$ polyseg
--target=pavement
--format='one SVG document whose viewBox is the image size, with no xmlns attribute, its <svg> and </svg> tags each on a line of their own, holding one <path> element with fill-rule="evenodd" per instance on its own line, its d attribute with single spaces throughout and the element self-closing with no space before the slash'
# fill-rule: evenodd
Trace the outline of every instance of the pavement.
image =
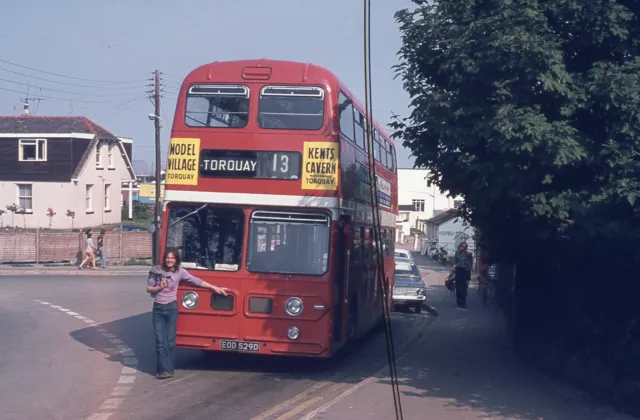
<svg viewBox="0 0 640 420">
<path fill-rule="evenodd" d="M 455 420 L 489 419 L 502 420 L 630 420 L 635 418 L 615 411 L 611 408 L 597 404 L 586 394 L 566 384 L 559 383 L 536 371 L 516 356 L 506 341 L 505 322 L 491 301 L 489 307 L 483 307 L 476 289 L 469 289 L 468 310 L 457 310 L 454 297 L 443 287 L 448 270 L 426 257 L 413 253 L 428 287 L 429 304 L 437 309 L 439 316 L 422 340 L 396 362 L 401 394 L 400 400 L 404 419 Z M 301 418 L 307 420 L 316 419 L 331 420 L 392 419 L 396 418 L 388 371 L 381 371 L 378 376 Z"/>
<path fill-rule="evenodd" d="M 99 267 L 95 270 L 88 268 L 84 268 L 80 271 L 76 265 L 66 266 L 49 266 L 38 264 L 20 267 L 3 264 L 0 267 L 0 276 L 31 276 L 35 275 L 74 276 L 103 276 L 126 275 L 134 275 L 138 274 L 143 275 L 149 272 L 150 266 L 137 265 L 123 266 L 108 266 L 104 269 Z"/>
</svg>

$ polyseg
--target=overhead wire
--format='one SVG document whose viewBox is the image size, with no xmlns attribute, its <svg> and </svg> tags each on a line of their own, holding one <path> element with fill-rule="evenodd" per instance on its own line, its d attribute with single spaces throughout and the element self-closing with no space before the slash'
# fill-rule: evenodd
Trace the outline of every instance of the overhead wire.
<svg viewBox="0 0 640 420">
<path fill-rule="evenodd" d="M 55 100 L 67 102 L 79 102 L 84 103 L 105 104 L 109 102 L 104 101 L 92 101 L 80 99 L 68 98 L 62 98 L 42 95 L 38 95 L 38 97 L 33 99 L 42 99 Z M 0 90 L 16 93 L 24 95 L 24 92 L 16 90 L 0 87 Z"/>
<path fill-rule="evenodd" d="M 390 315 L 389 296 L 392 292 L 388 287 L 384 277 L 384 256 L 381 244 L 380 219 L 377 189 L 377 176 L 375 166 L 375 156 L 372 136 L 374 127 L 372 113 L 371 60 L 371 0 L 364 0 L 364 63 L 365 85 L 365 107 L 367 126 L 366 134 L 367 140 L 367 151 L 369 166 L 369 172 L 371 203 L 375 245 L 376 249 L 376 261 L 378 277 L 382 297 L 381 302 L 382 308 L 390 376 L 393 395 L 394 407 L 397 420 L 403 420 L 403 415 L 400 394 Z"/>
<path fill-rule="evenodd" d="M 146 87 L 146 85 L 128 86 L 109 86 L 89 85 L 70 82 L 64 81 L 53 80 L 48 78 L 44 78 L 39 76 L 31 75 L 16 71 L 0 67 L 0 71 L 2 71 L 18 75 L 23 77 L 59 84 L 70 86 L 86 88 L 98 90 L 105 90 L 124 89 L 141 88 Z M 149 80 L 144 80 L 139 82 L 145 82 Z"/>
<path fill-rule="evenodd" d="M 51 72 L 38 69 L 16 63 L 6 60 L 0 58 L 0 62 L 12 65 L 18 67 L 42 73 L 56 76 L 69 79 L 84 81 L 99 83 L 110 84 L 118 84 L 137 83 L 147 81 L 146 79 L 130 80 L 126 81 L 100 80 L 96 79 L 82 78 Z"/>
<path fill-rule="evenodd" d="M 51 88 L 33 85 L 33 84 L 19 82 L 8 79 L 2 78 L 0 76 L 0 80 L 8 83 L 26 86 L 30 88 L 44 90 L 61 93 L 73 95 L 77 95 L 99 97 L 117 97 L 132 96 L 136 94 L 135 92 L 129 93 L 106 94 L 94 93 L 73 92 Z"/>
</svg>

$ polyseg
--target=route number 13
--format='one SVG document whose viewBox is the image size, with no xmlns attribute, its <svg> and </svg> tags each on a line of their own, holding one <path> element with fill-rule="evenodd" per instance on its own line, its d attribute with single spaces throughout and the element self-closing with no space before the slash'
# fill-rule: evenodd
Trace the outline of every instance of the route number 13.
<svg viewBox="0 0 640 420">
<path fill-rule="evenodd" d="M 275 172 L 279 171 L 283 173 L 287 173 L 289 170 L 289 156 L 284 154 L 280 155 L 276 153 L 273 157 L 273 172 Z"/>
</svg>

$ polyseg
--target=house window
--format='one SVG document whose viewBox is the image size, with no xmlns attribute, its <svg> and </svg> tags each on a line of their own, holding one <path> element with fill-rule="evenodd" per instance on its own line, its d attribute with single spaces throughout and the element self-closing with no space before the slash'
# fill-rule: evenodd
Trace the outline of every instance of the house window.
<svg viewBox="0 0 640 420">
<path fill-rule="evenodd" d="M 92 211 L 92 193 L 93 185 L 87 184 L 89 185 L 86 185 L 85 206 L 86 211 L 88 212 Z"/>
<path fill-rule="evenodd" d="M 96 166 L 100 167 L 102 166 L 102 162 L 101 147 L 102 146 L 100 141 L 98 141 L 96 147 Z"/>
<path fill-rule="evenodd" d="M 19 161 L 46 161 L 47 157 L 46 152 L 46 139 L 19 139 Z"/>
<path fill-rule="evenodd" d="M 114 145 L 111 141 L 108 145 L 108 166 L 110 167 L 114 167 L 113 148 Z"/>
<path fill-rule="evenodd" d="M 421 199 L 415 199 L 411 201 L 415 212 L 424 212 L 425 210 L 425 200 Z"/>
<path fill-rule="evenodd" d="M 32 184 L 17 184 L 18 190 L 18 204 L 21 209 L 28 212 L 32 212 L 33 208 L 32 191 Z"/>
<path fill-rule="evenodd" d="M 104 195 L 104 209 L 106 210 L 110 210 L 110 198 L 111 186 L 110 184 L 106 184 L 105 186 Z"/>
</svg>

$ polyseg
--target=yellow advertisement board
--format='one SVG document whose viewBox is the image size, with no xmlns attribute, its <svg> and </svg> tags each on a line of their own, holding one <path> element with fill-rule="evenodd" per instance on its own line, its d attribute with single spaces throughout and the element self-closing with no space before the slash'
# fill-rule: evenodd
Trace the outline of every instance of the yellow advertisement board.
<svg viewBox="0 0 640 420">
<path fill-rule="evenodd" d="M 155 197 L 155 188 L 156 188 L 155 184 L 150 184 L 144 183 L 146 184 L 140 184 L 139 187 L 139 195 L 140 197 L 147 198 L 153 200 Z M 161 185 L 160 192 L 160 201 L 162 201 L 164 194 L 164 185 Z"/>
<path fill-rule="evenodd" d="M 305 142 L 304 145 L 302 173 L 302 189 L 311 190 L 337 190 L 338 184 L 339 158 L 339 144 L 331 142 Z"/>
<path fill-rule="evenodd" d="M 165 184 L 184 185 L 197 185 L 198 181 L 199 164 L 200 142 L 200 138 L 171 138 L 167 160 L 165 180 Z"/>
</svg>

